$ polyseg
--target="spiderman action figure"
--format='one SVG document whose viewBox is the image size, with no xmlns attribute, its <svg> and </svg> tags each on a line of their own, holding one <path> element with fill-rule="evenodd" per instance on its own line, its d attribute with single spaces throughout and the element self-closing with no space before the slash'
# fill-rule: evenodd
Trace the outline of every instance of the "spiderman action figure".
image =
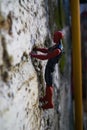
<svg viewBox="0 0 87 130">
<path fill-rule="evenodd" d="M 48 60 L 45 70 L 45 75 L 46 89 L 46 93 L 44 97 L 39 99 L 41 100 L 40 101 L 45 103 L 46 104 L 42 105 L 43 110 L 46 109 L 53 108 L 54 106 L 52 100 L 53 91 L 52 78 L 52 74 L 54 70 L 55 66 L 58 62 L 63 52 L 63 47 L 61 39 L 62 39 L 64 35 L 63 34 L 61 31 L 56 31 L 55 33 L 54 31 L 53 39 L 53 43 L 54 41 L 55 45 L 49 48 L 35 48 L 35 51 L 39 51 L 43 53 L 46 53 L 44 54 L 33 54 L 33 52 L 30 53 L 30 56 L 41 60 L 45 60 L 49 59 Z"/>
</svg>

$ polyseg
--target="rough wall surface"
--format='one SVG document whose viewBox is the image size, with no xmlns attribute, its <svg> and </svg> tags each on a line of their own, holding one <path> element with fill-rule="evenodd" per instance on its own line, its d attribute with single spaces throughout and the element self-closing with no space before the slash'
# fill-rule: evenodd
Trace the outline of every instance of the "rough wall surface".
<svg viewBox="0 0 87 130">
<path fill-rule="evenodd" d="M 0 130 L 38 130 L 43 128 L 44 126 L 41 127 L 40 123 L 41 117 L 41 112 L 38 106 L 39 105 L 38 100 L 38 86 L 37 75 L 35 70 L 32 64 L 31 59 L 29 56 L 29 52 L 31 51 L 34 44 L 38 46 L 42 45 L 44 41 L 47 34 L 47 25 L 48 25 L 45 8 L 44 4 L 44 0 L 15 0 L 17 1 L 11 0 L 0 0 L 0 52 Z"/>
</svg>

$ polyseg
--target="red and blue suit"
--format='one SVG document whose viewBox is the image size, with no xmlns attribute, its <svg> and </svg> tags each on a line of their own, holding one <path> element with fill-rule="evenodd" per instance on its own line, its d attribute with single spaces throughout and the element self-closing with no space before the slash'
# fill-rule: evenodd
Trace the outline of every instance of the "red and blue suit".
<svg viewBox="0 0 87 130">
<path fill-rule="evenodd" d="M 31 51 L 30 56 L 41 60 L 48 60 L 46 66 L 45 70 L 45 74 L 46 90 L 46 95 L 42 98 L 39 100 L 44 102 L 46 101 L 48 103 L 41 107 L 44 109 L 54 108 L 53 107 L 52 97 L 53 93 L 53 88 L 52 83 L 53 85 L 52 80 L 52 74 L 54 71 L 55 66 L 58 62 L 63 52 L 63 47 L 61 39 L 62 39 L 63 35 L 61 32 L 58 31 L 54 33 L 54 36 L 53 40 L 56 44 L 53 46 L 49 48 L 37 48 L 34 50 L 39 51 L 45 54 L 33 54 Z"/>
</svg>

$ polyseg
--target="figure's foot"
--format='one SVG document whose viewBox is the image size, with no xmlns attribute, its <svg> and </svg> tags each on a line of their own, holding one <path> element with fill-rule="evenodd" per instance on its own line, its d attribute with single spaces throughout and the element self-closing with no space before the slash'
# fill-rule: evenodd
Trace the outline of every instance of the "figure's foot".
<svg viewBox="0 0 87 130">
<path fill-rule="evenodd" d="M 45 109 L 49 109 L 54 107 L 53 104 L 52 99 L 53 91 L 53 87 L 51 86 L 47 87 L 46 88 L 46 93 L 44 97 L 42 98 L 40 98 L 39 102 L 40 100 L 42 104 L 44 103 L 44 106 L 43 104 L 42 106 L 43 110 Z"/>
<path fill-rule="evenodd" d="M 51 102 L 53 93 L 53 87 L 51 85 L 50 87 L 46 87 L 46 93 L 44 97 L 40 98 L 39 102 L 40 101 L 42 102 L 49 101 Z"/>
</svg>

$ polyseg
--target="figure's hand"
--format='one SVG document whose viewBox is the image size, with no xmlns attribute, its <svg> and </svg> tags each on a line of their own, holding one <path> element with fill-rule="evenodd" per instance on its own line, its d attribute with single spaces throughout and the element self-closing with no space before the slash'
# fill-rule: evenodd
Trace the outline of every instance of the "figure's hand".
<svg viewBox="0 0 87 130">
<path fill-rule="evenodd" d="M 32 57 L 33 57 L 37 54 L 31 52 L 28 54 Z"/>
<path fill-rule="evenodd" d="M 32 52 L 31 52 L 29 54 L 32 58 Z"/>
</svg>

